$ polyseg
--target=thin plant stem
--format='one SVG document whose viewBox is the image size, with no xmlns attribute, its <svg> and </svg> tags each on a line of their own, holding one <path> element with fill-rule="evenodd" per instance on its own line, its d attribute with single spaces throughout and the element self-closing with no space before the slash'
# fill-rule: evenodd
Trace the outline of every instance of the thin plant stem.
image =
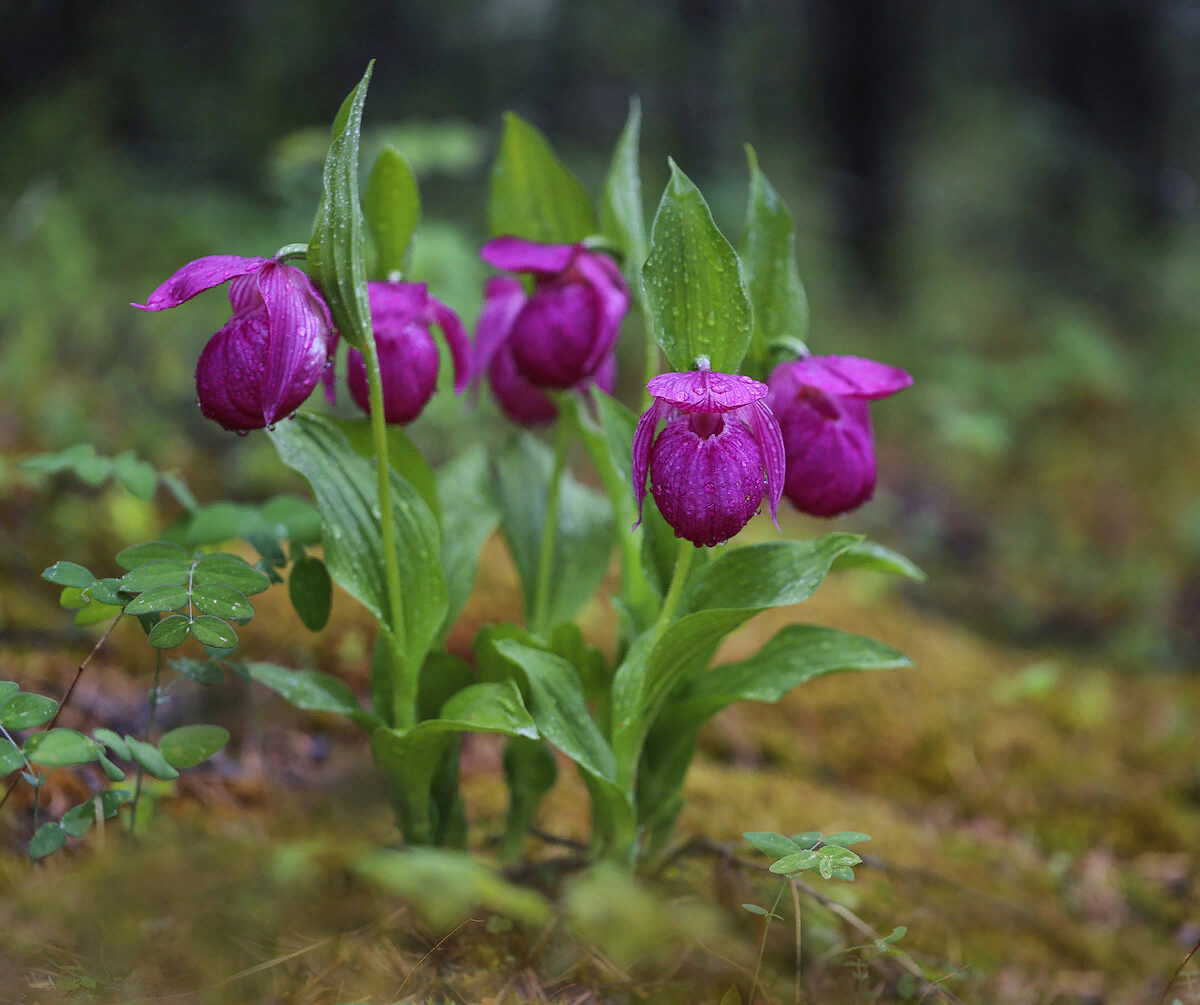
<svg viewBox="0 0 1200 1005">
<path fill-rule="evenodd" d="M 156 666 L 153 684 L 150 694 L 150 706 L 148 718 L 143 737 L 143 742 L 149 742 L 149 738 L 153 725 L 157 708 L 159 703 L 159 691 L 163 653 L 163 649 L 156 649 Z M 135 832 L 138 806 L 142 789 L 145 770 L 139 760 L 136 777 L 135 790 L 131 806 L 129 831 L 132 836 Z"/>
<path fill-rule="evenodd" d="M 396 668 L 397 679 L 393 683 L 395 727 L 403 729 L 411 727 L 416 719 L 417 676 L 405 657 L 407 650 L 407 638 L 400 576 L 392 516 L 390 481 L 390 466 L 381 374 L 376 344 L 372 334 L 368 334 L 362 350 L 367 372 L 371 424 L 377 471 L 381 542 L 392 634 L 394 640 L 392 665 Z"/>
<path fill-rule="evenodd" d="M 540 634 L 548 628 L 547 624 L 551 582 L 558 521 L 558 510 L 570 439 L 570 423 L 560 418 L 557 426 L 554 461 L 545 512 L 540 545 L 536 591 L 530 625 L 531 630 L 536 634 Z"/>
<path fill-rule="evenodd" d="M 802 1005 L 802 965 L 801 961 L 802 943 L 802 922 L 798 891 L 794 882 L 789 880 L 788 884 L 791 894 L 793 904 L 795 921 L 795 952 L 796 956 L 795 979 L 795 996 L 794 1001 L 795 1005 Z"/>
<path fill-rule="evenodd" d="M 652 646 L 658 642 L 673 618 L 685 585 L 696 546 L 685 539 L 681 539 L 670 586 L 655 626 Z"/>
<path fill-rule="evenodd" d="M 759 981 L 759 977 L 765 952 L 765 947 L 770 924 L 783 895 L 789 884 L 785 883 L 781 886 L 773 904 L 768 914 L 764 920 L 764 927 L 755 969 L 752 980 L 752 984 L 747 1005 L 753 1005 Z"/>
</svg>

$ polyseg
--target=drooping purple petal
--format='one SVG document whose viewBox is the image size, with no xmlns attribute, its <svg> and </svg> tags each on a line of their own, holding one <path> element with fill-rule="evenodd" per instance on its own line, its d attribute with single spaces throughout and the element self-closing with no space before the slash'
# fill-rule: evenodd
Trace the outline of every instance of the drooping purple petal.
<svg viewBox="0 0 1200 1005">
<path fill-rule="evenodd" d="M 204 257 L 193 261 L 182 267 L 152 293 L 145 304 L 131 304 L 146 311 L 159 311 L 178 306 L 200 293 L 237 277 L 250 275 L 262 269 L 270 261 L 262 258 L 248 258 L 236 256 L 219 255 Z"/>
<path fill-rule="evenodd" d="M 652 395 L 669 403 L 684 412 L 727 412 L 764 398 L 768 391 L 767 386 L 747 376 L 709 371 L 689 371 L 689 372 L 661 374 L 650 380 L 647 386 Z"/>
<path fill-rule="evenodd" d="M 784 493 L 797 509 L 815 516 L 832 517 L 857 508 L 872 497 L 876 482 L 876 464 L 869 406 L 864 399 L 805 396 L 796 399 L 791 406 L 778 414 L 787 456 L 787 470 Z M 830 405 L 836 412 L 831 419 L 829 412 Z"/>
<path fill-rule="evenodd" d="M 542 388 L 563 390 L 571 387 L 590 375 L 603 356 L 592 362 L 594 346 L 600 341 L 606 353 L 612 349 L 611 339 L 601 342 L 598 331 L 602 317 L 600 293 L 587 282 L 556 281 L 539 285 L 514 321 L 509 338 L 514 361 L 527 380 Z"/>
<path fill-rule="evenodd" d="M 611 352 L 619 337 L 621 323 L 629 307 L 629 291 L 622 275 L 613 260 L 606 255 L 583 252 L 575 260 L 575 268 L 596 293 L 600 314 L 591 351 L 583 366 L 585 372 L 592 373 Z"/>
<path fill-rule="evenodd" d="M 507 341 L 515 318 L 519 314 L 527 299 L 524 289 L 518 280 L 506 277 L 491 277 L 485 285 L 485 300 L 475 326 L 473 371 L 476 380 L 482 380 L 483 375 L 489 372 L 494 358 Z"/>
<path fill-rule="evenodd" d="M 383 397 L 385 422 L 392 424 L 406 424 L 416 419 L 432 396 L 436 387 L 440 359 L 436 344 L 427 329 L 415 320 L 397 327 L 384 320 L 375 336 Z M 353 399 L 365 413 L 370 414 L 369 389 L 365 361 L 357 348 L 347 352 L 347 383 Z"/>
<path fill-rule="evenodd" d="M 855 356 L 810 356 L 803 359 L 779 364 L 768 379 L 771 384 L 784 381 L 816 387 L 830 394 L 871 400 L 886 397 L 912 385 L 913 379 L 906 371 L 877 361 Z"/>
<path fill-rule="evenodd" d="M 303 390 L 302 402 L 322 375 L 327 360 L 330 331 L 327 322 L 327 312 L 322 312 L 314 301 L 312 288 L 308 278 L 299 268 L 268 261 L 258 272 L 259 289 L 267 317 L 268 346 L 260 374 L 263 417 L 267 425 L 289 414 L 296 406 L 284 407 Z"/>
<path fill-rule="evenodd" d="M 508 343 L 502 343 L 494 354 L 487 373 L 493 396 L 505 415 L 516 424 L 527 427 L 537 426 L 554 421 L 558 415 L 558 407 L 548 395 L 523 377 L 513 361 Z"/>
<path fill-rule="evenodd" d="M 370 313 L 374 322 L 392 318 L 399 324 L 422 318 L 427 314 L 429 297 L 427 285 L 423 283 L 380 281 L 372 281 L 367 284 Z"/>
<path fill-rule="evenodd" d="M 583 246 L 577 245 L 543 244 L 529 241 L 513 236 L 500 236 L 487 242 L 480 250 L 480 257 L 495 268 L 511 272 L 531 272 L 541 276 L 553 275 L 565 271 Z"/>
<path fill-rule="evenodd" d="M 654 435 L 659 421 L 670 414 L 671 410 L 670 406 L 656 398 L 649 408 L 639 419 L 632 441 L 632 478 L 638 505 L 638 519 L 636 526 L 641 523 L 642 507 L 646 492 L 646 480 L 650 462 L 651 447 L 654 440 Z"/>
<path fill-rule="evenodd" d="M 784 442 L 779 422 L 764 401 L 759 400 L 752 403 L 736 414 L 748 424 L 761 450 L 767 479 L 767 493 L 772 519 L 778 530 L 777 508 L 783 493 L 786 473 L 786 455 Z"/>
<path fill-rule="evenodd" d="M 457 313 L 435 297 L 428 296 L 428 308 L 434 321 L 441 329 L 451 353 L 455 374 L 454 388 L 456 393 L 462 394 L 471 379 L 470 343 L 467 334 Z"/>
</svg>

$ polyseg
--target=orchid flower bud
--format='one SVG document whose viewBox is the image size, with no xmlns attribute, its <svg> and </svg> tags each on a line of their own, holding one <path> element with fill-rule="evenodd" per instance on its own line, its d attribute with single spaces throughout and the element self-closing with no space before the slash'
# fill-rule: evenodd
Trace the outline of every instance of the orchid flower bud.
<svg viewBox="0 0 1200 1005">
<path fill-rule="evenodd" d="M 495 238 L 483 246 L 480 255 L 489 265 L 511 272 L 524 272 L 533 275 L 535 287 L 511 319 L 507 339 L 513 362 L 526 382 L 543 389 L 568 389 L 597 373 L 616 345 L 622 320 L 629 307 L 629 292 L 619 269 L 609 256 L 588 250 L 584 245 L 540 244 L 509 236 Z"/>
<path fill-rule="evenodd" d="M 867 359 L 850 356 L 812 356 L 778 365 L 770 376 L 768 402 L 781 427 L 786 454 L 785 496 L 800 510 L 815 516 L 831 517 L 855 509 L 873 497 L 877 477 L 872 426 L 868 401 L 885 397 L 912 385 L 912 378 L 906 371 Z"/>
<path fill-rule="evenodd" d="M 367 283 L 372 323 L 380 368 L 386 423 L 405 424 L 416 419 L 435 392 L 440 361 L 438 349 L 430 332 L 430 325 L 438 324 L 450 349 L 455 371 L 455 392 L 462 393 L 470 377 L 469 344 L 465 330 L 456 312 L 428 293 L 426 284 L 376 281 Z M 347 382 L 352 398 L 364 412 L 370 413 L 366 366 L 360 350 L 350 348 L 347 357 Z"/>
<path fill-rule="evenodd" d="M 649 473 L 651 492 L 664 518 L 680 538 L 711 547 L 736 535 L 759 509 L 765 490 L 774 520 L 783 487 L 784 449 L 779 426 L 766 404 L 767 386 L 748 377 L 701 370 L 692 372 L 660 374 L 647 384 L 655 400 L 641 418 L 634 433 L 632 474 L 640 515 Z M 658 425 L 664 419 L 667 425 L 655 436 Z"/>
<path fill-rule="evenodd" d="M 188 263 L 152 293 L 145 304 L 131 305 L 152 312 L 176 307 L 204 291 L 231 280 L 229 293 L 234 315 L 209 341 L 201 353 L 196 370 L 197 396 L 203 414 L 226 429 L 241 432 L 263 428 L 291 415 L 307 398 L 327 367 L 333 343 L 333 327 L 329 309 L 307 275 L 301 269 L 269 259 L 211 255 Z"/>
</svg>

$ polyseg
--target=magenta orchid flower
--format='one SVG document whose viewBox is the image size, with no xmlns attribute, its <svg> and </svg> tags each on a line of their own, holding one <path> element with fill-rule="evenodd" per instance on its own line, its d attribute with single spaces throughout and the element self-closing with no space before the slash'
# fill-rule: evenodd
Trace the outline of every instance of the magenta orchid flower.
<svg viewBox="0 0 1200 1005">
<path fill-rule="evenodd" d="M 913 384 L 912 377 L 904 370 L 864 358 L 849 356 L 813 356 L 779 364 L 769 376 L 769 404 L 780 424 L 786 452 L 785 495 L 800 511 L 828 518 L 855 509 L 873 497 L 877 476 L 872 427 L 868 401 L 891 395 Z"/>
<path fill-rule="evenodd" d="M 476 325 L 474 374 L 477 381 L 486 375 L 497 403 L 508 418 L 521 426 L 533 426 L 550 422 L 557 418 L 558 408 L 550 396 L 526 377 L 518 367 L 513 357 L 511 337 L 514 323 L 530 299 L 520 281 L 507 277 L 491 277 L 485 286 L 485 301 Z M 576 387 L 585 391 L 592 383 L 611 394 L 616 382 L 616 353 L 610 350 L 595 372 L 579 381 Z"/>
<path fill-rule="evenodd" d="M 371 281 L 367 285 L 372 324 L 380 367 L 385 419 L 387 423 L 406 424 L 416 419 L 435 392 L 440 360 L 438 350 L 430 331 L 430 325 L 438 324 L 449 347 L 455 371 L 455 391 L 461 394 L 470 379 L 469 340 L 459 317 L 453 310 L 429 293 L 425 283 Z M 352 398 L 364 412 L 370 413 L 366 366 L 360 350 L 351 347 L 347 356 L 347 382 Z"/>
<path fill-rule="evenodd" d="M 291 414 L 306 400 L 327 367 L 333 342 L 333 328 L 329 309 L 308 276 L 301 269 L 270 259 L 229 256 L 209 256 L 186 264 L 152 293 L 145 304 L 131 305 L 152 312 L 176 307 L 204 291 L 230 280 L 229 296 L 234 312 L 227 324 L 210 339 L 202 351 L 196 369 L 197 394 L 202 413 L 226 429 L 240 432 L 264 428 Z"/>
<path fill-rule="evenodd" d="M 765 402 L 768 386 L 745 376 L 703 370 L 657 375 L 647 385 L 655 401 L 642 416 L 634 432 L 632 473 L 640 517 L 648 472 L 650 489 L 662 515 L 678 536 L 698 545 L 714 546 L 736 535 L 759 509 L 765 489 L 775 526 L 785 471 L 784 444 L 778 424 Z M 667 420 L 663 430 L 655 436 L 659 421 Z"/>
<path fill-rule="evenodd" d="M 535 283 L 532 294 L 522 300 L 504 327 L 506 335 L 500 339 L 493 329 L 481 334 L 484 355 L 489 363 L 502 343 L 507 343 L 515 367 L 526 381 L 540 389 L 570 389 L 598 372 L 615 347 L 629 303 L 628 288 L 615 262 L 606 255 L 588 250 L 584 245 L 541 244 L 503 235 L 484 244 L 479 255 L 489 264 L 505 271 L 531 274 Z"/>
</svg>

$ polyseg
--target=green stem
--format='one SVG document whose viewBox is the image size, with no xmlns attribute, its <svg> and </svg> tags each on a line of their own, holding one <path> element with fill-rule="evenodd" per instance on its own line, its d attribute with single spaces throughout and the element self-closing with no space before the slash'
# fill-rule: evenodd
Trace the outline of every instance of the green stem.
<svg viewBox="0 0 1200 1005">
<path fill-rule="evenodd" d="M 149 699 L 150 706 L 148 718 L 142 740 L 148 744 L 159 701 L 159 691 L 163 653 L 163 649 L 156 649 L 157 658 L 154 679 Z M 136 779 L 134 796 L 132 801 L 130 815 L 130 835 L 135 833 L 138 806 L 142 789 L 144 776 L 144 769 L 139 761 Z"/>
<path fill-rule="evenodd" d="M 550 627 L 547 623 L 554 555 L 557 532 L 557 516 L 570 439 L 570 423 L 560 418 L 557 428 L 554 460 L 541 537 L 535 600 L 529 627 L 536 634 L 541 634 Z M 562 401 L 560 409 L 567 404 Z"/>
<path fill-rule="evenodd" d="M 410 728 L 416 721 L 417 676 L 407 661 L 407 637 L 399 568 L 396 551 L 390 494 L 390 464 L 381 375 L 375 339 L 370 333 L 364 343 L 362 351 L 367 373 L 371 424 L 377 472 L 381 539 L 392 636 L 392 664 L 396 678 L 393 683 L 394 727 L 401 729 Z"/>
<path fill-rule="evenodd" d="M 758 985 L 760 973 L 765 951 L 765 945 L 770 924 L 783 895 L 789 884 L 785 883 L 780 889 L 768 915 L 764 920 L 764 929 L 761 941 L 760 948 L 752 981 L 752 985 L 747 1005 L 753 1005 L 754 1000 Z"/>
<path fill-rule="evenodd" d="M 681 538 L 678 553 L 670 586 L 655 626 L 651 649 L 657 643 L 672 621 L 687 579 L 696 545 Z"/>
</svg>

